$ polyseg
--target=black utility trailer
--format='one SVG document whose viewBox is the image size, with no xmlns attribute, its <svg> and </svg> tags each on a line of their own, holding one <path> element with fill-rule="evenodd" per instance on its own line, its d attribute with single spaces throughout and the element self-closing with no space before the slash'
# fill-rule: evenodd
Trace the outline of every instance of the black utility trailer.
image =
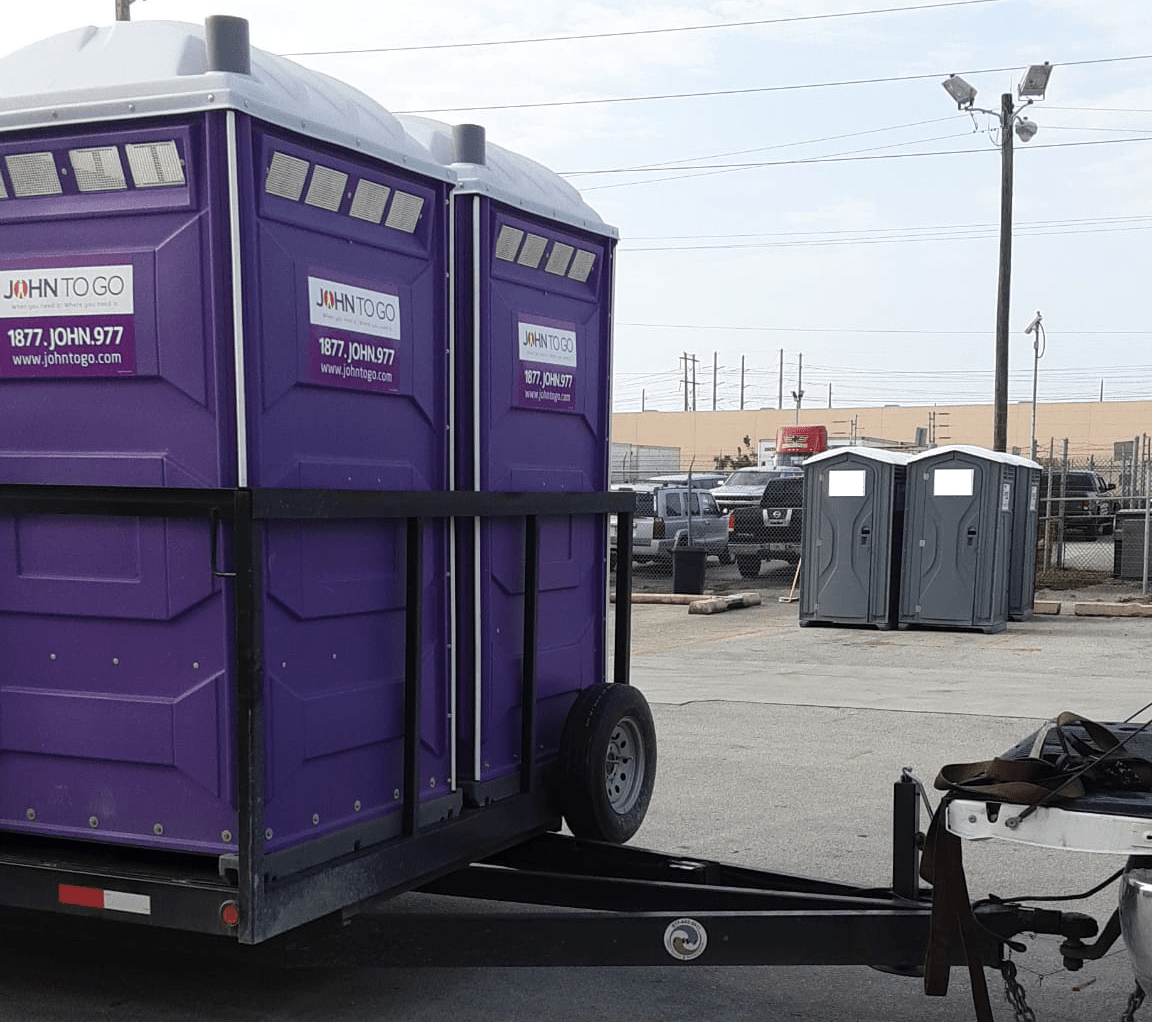
<svg viewBox="0 0 1152 1022">
<path fill-rule="evenodd" d="M 35 933 L 116 941 L 298 966 L 331 963 L 389 965 L 863 965 L 911 977 L 922 970 L 932 922 L 932 894 L 919 880 L 921 785 L 905 772 L 893 786 L 892 886 L 859 886 L 594 841 L 559 834 L 563 782 L 524 763 L 519 795 L 426 827 L 408 811 L 401 836 L 295 872 L 274 873 L 260 851 L 262 783 L 261 651 L 257 642 L 262 529 L 276 520 L 400 518 L 407 523 L 408 639 L 405 703 L 410 720 L 419 715 L 420 555 L 423 523 L 439 517 L 512 516 L 524 520 L 526 592 L 539 585 L 538 519 L 556 514 L 618 514 L 621 551 L 616 582 L 614 687 L 629 683 L 631 494 L 509 494 L 227 490 L 213 491 L 6 486 L 0 489 L 0 512 L 201 519 L 216 532 L 226 525 L 231 541 L 226 561 L 212 568 L 237 586 L 238 674 L 241 839 L 239 855 L 218 861 L 6 834 L 0 840 L 0 918 L 30 940 Z M 986 967 L 1002 967 L 1008 941 L 1021 932 L 1061 934 L 1075 948 L 1096 934 L 1096 921 L 1082 915 L 1003 904 L 977 905 L 978 959 Z M 407 890 L 486 902 L 482 911 L 448 911 L 360 912 L 366 900 Z M 64 891 L 114 891 L 150 901 L 150 914 L 112 913 L 113 917 L 150 926 L 111 926 L 99 906 L 62 898 Z M 535 600 L 525 600 L 524 705 L 533 706 Z M 406 750 L 408 784 L 416 786 L 412 743 Z M 460 848 L 484 849 L 461 869 Z M 532 714 L 526 714 L 524 742 L 532 748 Z M 957 942 L 952 965 L 966 961 Z"/>
</svg>

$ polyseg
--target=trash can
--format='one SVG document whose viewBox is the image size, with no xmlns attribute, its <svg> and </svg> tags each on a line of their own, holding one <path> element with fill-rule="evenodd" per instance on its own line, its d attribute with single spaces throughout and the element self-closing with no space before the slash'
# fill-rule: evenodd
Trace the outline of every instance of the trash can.
<svg viewBox="0 0 1152 1022">
<path fill-rule="evenodd" d="M 1012 496 L 1012 519 L 1009 561 L 1007 617 L 1012 621 L 1026 621 L 1033 616 L 1038 521 L 1039 517 L 1041 466 L 1035 462 L 1018 456 L 1005 455 L 1015 474 Z"/>
<path fill-rule="evenodd" d="M 804 513 L 799 620 L 801 626 L 818 623 L 871 625 L 883 629 L 893 628 L 897 621 L 897 602 L 905 494 L 907 455 L 868 448 L 854 448 L 824 452 L 804 462 Z"/>
<path fill-rule="evenodd" d="M 1011 462 L 1011 456 L 976 447 L 950 445 L 910 457 L 908 467 L 900 591 L 899 624 L 977 629 L 991 634 L 1006 628 L 1016 467 Z"/>
<path fill-rule="evenodd" d="M 702 548 L 684 546 L 674 548 L 672 552 L 672 592 L 679 594 L 702 594 L 704 590 L 707 551 Z"/>
<path fill-rule="evenodd" d="M 1115 538 L 1114 577 L 1123 581 L 1142 582 L 1144 575 L 1145 524 L 1146 513 L 1144 509 L 1118 510 L 1116 517 Z"/>
</svg>

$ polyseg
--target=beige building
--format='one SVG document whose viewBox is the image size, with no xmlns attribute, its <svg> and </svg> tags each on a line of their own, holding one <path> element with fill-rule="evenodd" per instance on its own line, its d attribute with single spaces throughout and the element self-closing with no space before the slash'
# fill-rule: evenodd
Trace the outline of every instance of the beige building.
<svg viewBox="0 0 1152 1022">
<path fill-rule="evenodd" d="M 992 447 L 993 410 L 991 405 L 802 408 L 798 418 L 795 409 L 727 410 L 723 411 L 615 413 L 612 417 L 612 442 L 680 448 L 683 467 L 695 457 L 698 470 L 711 466 L 716 455 L 736 456 L 738 447 L 747 454 L 744 438 L 748 436 L 753 457 L 760 441 L 775 440 L 778 427 L 796 424 L 825 425 L 830 439 L 855 437 L 913 444 L 921 427 L 937 446 L 949 443 Z M 1152 431 L 1152 401 L 1044 403 L 1037 406 L 1036 434 L 1040 457 L 1046 456 L 1051 442 L 1058 457 L 1066 437 L 1071 459 L 1110 461 L 1116 444 Z M 1027 455 L 1030 444 L 1032 407 L 1030 402 L 1008 406 L 1008 449 Z"/>
</svg>

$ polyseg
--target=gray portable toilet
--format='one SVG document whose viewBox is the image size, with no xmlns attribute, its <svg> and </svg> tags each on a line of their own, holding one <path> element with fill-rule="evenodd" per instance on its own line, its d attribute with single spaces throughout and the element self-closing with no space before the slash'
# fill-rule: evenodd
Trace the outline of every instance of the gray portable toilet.
<svg viewBox="0 0 1152 1022">
<path fill-rule="evenodd" d="M 1013 514 L 1008 583 L 1008 620 L 1015 621 L 1029 620 L 1033 615 L 1041 469 L 1040 465 L 1028 458 L 1006 455 L 1015 473 L 1012 503 Z"/>
<path fill-rule="evenodd" d="M 804 514 L 799 621 L 801 626 L 817 623 L 873 625 L 885 630 L 896 625 L 907 455 L 870 448 L 857 447 L 827 451 L 804 462 Z"/>
<path fill-rule="evenodd" d="M 948 445 L 909 458 L 900 593 L 899 624 L 979 629 L 988 633 L 1004 630 L 1007 619 L 1013 508 L 1016 472 L 1011 456 L 976 447 Z"/>
</svg>

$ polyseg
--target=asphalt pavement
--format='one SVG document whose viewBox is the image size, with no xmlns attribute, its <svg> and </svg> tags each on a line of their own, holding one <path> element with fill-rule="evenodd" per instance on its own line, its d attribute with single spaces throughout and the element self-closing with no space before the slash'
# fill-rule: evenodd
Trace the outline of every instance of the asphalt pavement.
<svg viewBox="0 0 1152 1022">
<path fill-rule="evenodd" d="M 763 605 L 712 616 L 689 615 L 684 607 L 636 605 L 633 612 L 632 679 L 652 701 L 660 748 L 656 795 L 635 845 L 837 880 L 883 885 L 889 882 L 891 786 L 906 765 L 928 782 L 946 762 L 988 758 L 1064 709 L 1107 720 L 1123 720 L 1151 701 L 1146 671 L 1152 649 L 1152 619 L 1040 617 L 997 634 L 797 627 L 797 607 L 766 592 Z M 570 1022 L 613 1016 L 636 1022 L 664 1020 L 852 1020 L 856 1022 L 955 1022 L 973 1017 L 964 970 L 955 970 L 947 998 L 925 998 L 919 980 L 859 968 L 694 966 L 510 969 L 347 967 L 296 970 L 121 952 L 113 939 L 101 945 L 26 946 L 12 939 L 0 945 L 0 1021 L 206 1022 L 210 1020 L 317 1022 L 549 1019 Z M 1122 948 L 1075 974 L 1062 970 L 1054 938 L 1037 937 L 1016 960 L 1037 1019 L 1088 1022 L 1119 1018 L 1133 983 Z M 1087 890 L 1122 864 L 1117 858 L 982 842 L 964 848 L 973 897 L 1078 893 Z M 1115 903 L 1113 889 L 1070 907 L 1105 919 Z M 372 909 L 386 924 L 390 913 L 433 898 L 408 896 Z M 990 973 L 997 1020 L 1014 1018 Z"/>
</svg>

